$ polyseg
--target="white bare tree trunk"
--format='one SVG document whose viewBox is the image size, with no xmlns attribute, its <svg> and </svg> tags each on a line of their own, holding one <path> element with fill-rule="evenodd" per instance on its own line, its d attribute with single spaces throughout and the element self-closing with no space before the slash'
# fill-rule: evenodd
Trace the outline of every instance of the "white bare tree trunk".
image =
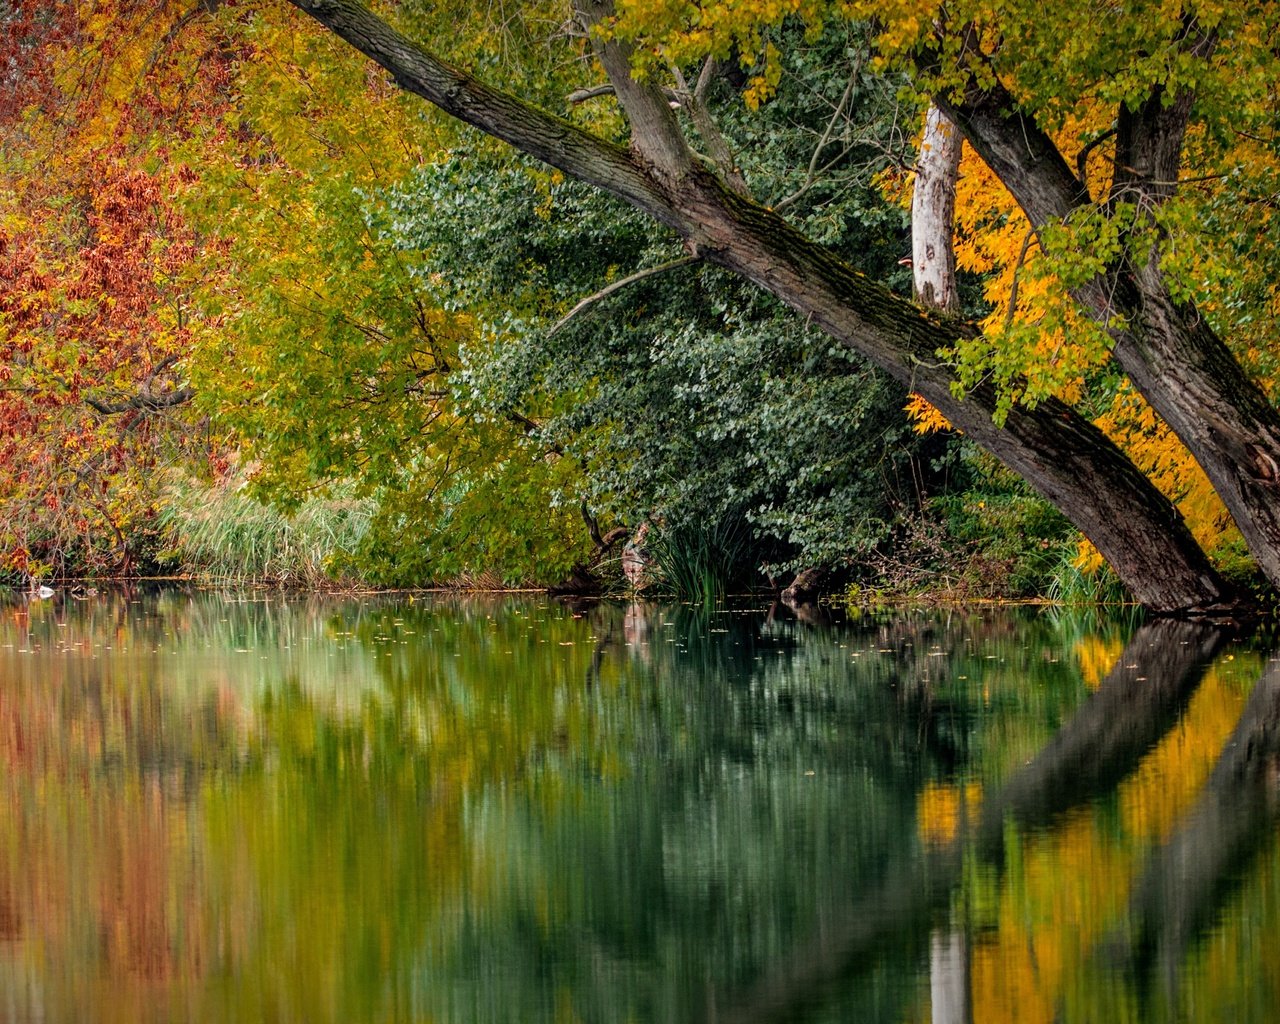
<svg viewBox="0 0 1280 1024">
<path fill-rule="evenodd" d="M 917 163 L 911 210 L 912 232 L 912 268 L 916 298 L 923 305 L 948 311 L 958 311 L 959 303 L 956 287 L 953 235 L 956 190 L 962 146 L 962 136 L 957 126 L 933 104 L 928 107 Z"/>
</svg>

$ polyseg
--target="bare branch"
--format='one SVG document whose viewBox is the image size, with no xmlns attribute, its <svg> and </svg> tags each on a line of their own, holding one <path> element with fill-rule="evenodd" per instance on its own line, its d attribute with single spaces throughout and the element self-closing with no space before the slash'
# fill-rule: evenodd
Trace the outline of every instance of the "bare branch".
<svg viewBox="0 0 1280 1024">
<path fill-rule="evenodd" d="M 134 395 L 119 401 L 112 402 L 91 396 L 85 396 L 84 402 L 102 415 L 111 416 L 135 411 L 144 412 L 154 412 L 176 407 L 190 401 L 196 395 L 192 387 L 177 388 L 171 391 L 156 393 L 155 386 L 158 376 L 177 363 L 181 357 L 177 355 L 170 355 L 156 365 Z"/>
<path fill-rule="evenodd" d="M 1008 306 L 1002 329 L 1002 334 L 1007 333 L 1014 319 L 1019 288 L 1019 276 L 1033 242 L 1039 240 L 1035 228 L 1029 228 L 1024 238 L 1013 271 L 1008 301 Z"/>
<path fill-rule="evenodd" d="M 631 531 L 625 526 L 616 527 L 602 535 L 597 518 L 590 512 L 587 502 L 584 498 L 580 505 L 580 513 L 599 555 L 605 553 L 620 541 L 629 537 Z"/>
<path fill-rule="evenodd" d="M 548 337 L 553 336 L 563 328 L 575 317 L 591 306 L 632 284 L 650 277 L 700 261 L 699 256 L 687 255 L 659 265 L 641 270 L 611 283 L 604 288 L 580 301 L 549 330 Z"/>
<path fill-rule="evenodd" d="M 1077 176 L 1087 195 L 1089 192 L 1087 178 L 1087 162 L 1089 156 L 1095 148 L 1117 134 L 1117 128 L 1113 126 L 1086 144 L 1079 152 L 1076 158 Z"/>
<path fill-rule="evenodd" d="M 796 191 L 780 200 L 772 206 L 775 211 L 780 211 L 795 203 L 813 186 L 820 170 L 826 170 L 832 162 L 819 169 L 819 161 L 826 148 L 836 127 L 845 117 L 846 109 L 852 98 L 856 79 L 856 71 L 851 75 L 846 87 L 812 153 L 803 183 Z"/>
<path fill-rule="evenodd" d="M 600 96 L 615 95 L 615 90 L 612 84 L 603 84 L 595 86 L 576 90 L 566 96 L 566 102 L 575 105 Z"/>
</svg>

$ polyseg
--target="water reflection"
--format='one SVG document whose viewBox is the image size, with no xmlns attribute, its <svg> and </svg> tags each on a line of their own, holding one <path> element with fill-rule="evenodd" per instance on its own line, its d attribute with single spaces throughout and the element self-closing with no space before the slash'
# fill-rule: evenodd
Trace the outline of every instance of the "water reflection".
<svg viewBox="0 0 1280 1024">
<path fill-rule="evenodd" d="M 1268 648 L 1205 625 L 1057 617 L 1028 610 L 901 614 L 805 623 L 767 606 L 706 616 L 684 607 L 556 604 L 540 600 L 381 597 L 346 601 L 170 591 L 0 604 L 0 992 L 2 1020 L 552 1021 L 923 1021 L 1185 1019 L 1271 1020 L 1280 990 L 1272 949 L 1280 927 L 1275 835 L 1280 754 L 1280 673 L 1264 670 Z"/>
</svg>

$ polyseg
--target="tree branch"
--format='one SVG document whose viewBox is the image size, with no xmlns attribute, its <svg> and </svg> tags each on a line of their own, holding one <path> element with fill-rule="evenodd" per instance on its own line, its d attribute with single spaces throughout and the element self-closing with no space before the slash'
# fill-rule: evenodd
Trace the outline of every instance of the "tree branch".
<svg viewBox="0 0 1280 1024">
<path fill-rule="evenodd" d="M 1002 333 L 1007 334 L 1014 320 L 1020 281 L 1019 275 L 1025 263 L 1031 244 L 1037 240 L 1037 234 L 1034 228 L 1029 228 L 1024 237 L 1013 271 L 1006 314 L 1003 325 Z"/>
<path fill-rule="evenodd" d="M 566 102 L 575 105 L 600 96 L 611 96 L 616 93 L 612 84 L 602 84 L 596 86 L 579 89 L 572 92 L 566 96 Z"/>
<path fill-rule="evenodd" d="M 680 180 L 693 168 L 693 155 L 680 129 L 669 99 L 660 87 L 638 81 L 631 74 L 633 48 L 629 43 L 614 36 L 606 38 L 600 31 L 601 26 L 614 17 L 614 0 L 573 0 L 573 6 L 592 39 L 596 54 L 613 86 L 631 127 L 631 148 L 662 180 L 672 182 Z"/>
<path fill-rule="evenodd" d="M 848 82 L 810 157 L 804 180 L 796 191 L 772 204 L 772 208 L 779 212 L 798 201 L 814 184 L 819 170 L 819 161 L 831 138 L 836 126 L 845 116 L 845 110 L 852 98 L 857 78 L 856 70 L 851 74 Z"/>
<path fill-rule="evenodd" d="M 404 37 L 356 0 L 289 0 L 294 5 L 389 71 L 396 84 L 461 120 L 582 181 L 610 191 L 648 213 L 663 224 L 678 229 L 684 226 L 658 194 L 654 184 L 625 148 L 588 133 L 568 121 L 488 85 L 445 62 Z M 675 122 L 667 106 L 667 116 Z"/>
<path fill-rule="evenodd" d="M 643 269 L 611 283 L 597 292 L 581 300 L 548 331 L 548 337 L 555 335 L 573 319 L 589 307 L 610 296 L 630 285 L 650 277 L 700 261 L 700 256 L 687 255 L 656 266 Z"/>
<path fill-rule="evenodd" d="M 1126 103 L 1119 106 L 1116 126 L 1117 142 L 1111 195 L 1114 200 L 1126 192 L 1135 190 L 1156 204 L 1164 202 L 1175 190 L 1182 153 L 1182 147 L 1194 100 L 1194 94 L 1190 89 L 1182 88 L 1171 98 L 1162 84 L 1156 83 L 1142 104 L 1133 110 Z M 1187 13 L 1184 17 L 1180 50 L 1199 61 L 1211 56 L 1218 43 L 1216 29 L 1202 29 L 1194 15 Z"/>
<path fill-rule="evenodd" d="M 91 396 L 85 396 L 84 402 L 102 415 L 117 415 L 133 411 L 152 412 L 173 408 L 184 404 L 194 398 L 196 392 L 189 386 L 166 392 L 157 393 L 153 388 L 159 375 L 177 363 L 181 357 L 177 355 L 169 355 L 154 367 L 136 394 L 121 401 L 111 402 Z"/>
<path fill-rule="evenodd" d="M 1041 228 L 1047 221 L 1064 218 L 1074 209 L 1091 201 L 1087 191 L 1072 171 L 1053 140 L 1028 116 L 1022 113 L 1019 103 L 992 72 L 989 84 L 979 85 L 975 77 L 970 75 L 958 99 L 951 90 L 940 90 L 932 98 L 933 103 L 962 129 L 966 140 L 1010 191 L 1034 227 Z M 975 61 L 986 63 L 973 32 L 965 32 L 965 52 Z M 935 69 L 924 63 L 920 70 L 929 74 Z"/>
<path fill-rule="evenodd" d="M 1076 160 L 1077 178 L 1087 194 L 1089 194 L 1087 175 L 1087 164 L 1088 158 L 1094 149 L 1101 144 L 1116 135 L 1117 129 L 1113 126 L 1090 141 L 1077 153 Z"/>
<path fill-rule="evenodd" d="M 714 120 L 704 101 L 715 59 L 708 56 L 694 88 L 690 88 L 679 68 L 672 68 L 678 87 L 677 94 L 681 103 L 688 111 L 698 134 L 707 148 L 709 156 L 728 186 L 740 194 L 749 196 L 749 190 L 745 180 L 737 166 L 732 150 Z"/>
<path fill-rule="evenodd" d="M 596 547 L 597 554 L 604 554 L 620 541 L 629 537 L 631 532 L 626 526 L 615 527 L 602 535 L 599 526 L 597 518 L 590 512 L 587 502 L 584 498 L 580 504 L 580 514 Z"/>
</svg>

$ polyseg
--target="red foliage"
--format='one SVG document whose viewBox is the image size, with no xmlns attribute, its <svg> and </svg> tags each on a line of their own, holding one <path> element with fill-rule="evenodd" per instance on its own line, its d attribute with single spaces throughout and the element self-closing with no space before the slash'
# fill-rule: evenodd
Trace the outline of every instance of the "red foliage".
<svg viewBox="0 0 1280 1024">
<path fill-rule="evenodd" d="M 205 242 L 188 226 L 176 201 L 195 178 L 189 167 L 171 162 L 157 130 L 171 140 L 222 120 L 233 53 L 208 22 L 163 2 L 146 5 L 127 0 L 83 6 L 48 0 L 17 0 L 0 15 L 0 159 L 0 214 L 0 567 L 25 573 L 43 567 L 128 568 L 136 537 L 152 517 L 166 466 L 200 447 L 189 411 L 140 402 L 139 396 L 171 393 L 182 384 L 182 360 L 191 343 L 186 302 Z"/>
</svg>

